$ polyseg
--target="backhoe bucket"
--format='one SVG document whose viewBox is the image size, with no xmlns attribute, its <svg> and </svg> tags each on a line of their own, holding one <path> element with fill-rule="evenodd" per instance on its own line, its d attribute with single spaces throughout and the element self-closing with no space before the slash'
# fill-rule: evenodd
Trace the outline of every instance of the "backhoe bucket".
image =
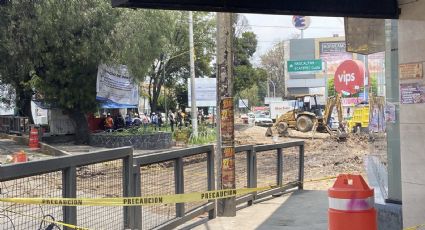
<svg viewBox="0 0 425 230">
<path fill-rule="evenodd" d="M 345 130 L 341 129 L 337 129 L 336 136 L 339 140 L 345 140 L 348 136 L 348 134 Z"/>
<path fill-rule="evenodd" d="M 265 134 L 266 137 L 271 137 L 273 135 L 272 128 L 273 127 L 268 127 L 268 128 Z"/>
</svg>

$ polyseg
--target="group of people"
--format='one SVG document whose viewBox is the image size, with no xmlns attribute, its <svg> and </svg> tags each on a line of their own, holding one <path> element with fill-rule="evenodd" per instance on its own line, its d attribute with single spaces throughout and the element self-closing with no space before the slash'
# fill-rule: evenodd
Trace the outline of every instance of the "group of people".
<svg viewBox="0 0 425 230">
<path fill-rule="evenodd" d="M 175 112 L 171 111 L 164 117 L 161 113 L 157 112 L 158 113 L 152 112 L 150 115 L 142 113 L 138 114 L 128 114 L 124 117 L 120 114 L 113 116 L 109 113 L 104 115 L 103 125 L 105 130 L 110 132 L 114 130 L 119 130 L 125 128 L 141 126 L 147 127 L 148 125 L 152 125 L 155 129 L 159 129 L 164 126 L 168 119 L 171 129 L 173 132 L 175 127 L 181 128 L 184 127 L 189 127 L 191 124 L 191 114 L 180 111 Z M 201 111 L 198 115 L 198 123 L 204 120 Z"/>
<path fill-rule="evenodd" d="M 125 128 L 133 127 L 142 126 L 142 125 L 146 127 L 151 124 L 155 127 L 155 129 L 162 127 L 164 123 L 164 119 L 161 114 L 162 113 L 156 113 L 154 112 L 149 115 L 143 113 L 139 114 L 137 114 L 137 113 L 132 116 L 131 114 L 127 114 L 124 119 L 124 117 L 120 114 L 116 116 L 112 117 L 110 113 L 107 114 L 103 122 L 105 130 L 110 132 L 114 130 L 119 130 Z"/>
</svg>

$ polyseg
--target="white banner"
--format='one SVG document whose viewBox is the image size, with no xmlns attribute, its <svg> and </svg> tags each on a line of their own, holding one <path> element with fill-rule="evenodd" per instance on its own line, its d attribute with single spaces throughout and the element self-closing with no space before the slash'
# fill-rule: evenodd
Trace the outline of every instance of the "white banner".
<svg viewBox="0 0 425 230">
<path fill-rule="evenodd" d="M 249 110 L 249 103 L 248 99 L 239 99 L 238 104 L 240 109 L 241 108 L 245 108 L 243 109 L 248 108 Z"/>
<path fill-rule="evenodd" d="M 195 86 L 196 106 L 199 107 L 215 107 L 216 105 L 216 99 L 217 95 L 216 88 L 216 78 L 195 78 Z M 188 82 L 188 106 L 191 107 L 191 80 L 189 77 Z"/>
<path fill-rule="evenodd" d="M 96 92 L 97 90 L 96 98 L 100 100 L 109 100 L 115 103 L 121 104 L 132 105 L 138 105 L 139 95 L 139 88 L 130 76 L 127 67 L 123 65 L 112 68 L 103 64 L 98 67 L 97 81 Z"/>
</svg>

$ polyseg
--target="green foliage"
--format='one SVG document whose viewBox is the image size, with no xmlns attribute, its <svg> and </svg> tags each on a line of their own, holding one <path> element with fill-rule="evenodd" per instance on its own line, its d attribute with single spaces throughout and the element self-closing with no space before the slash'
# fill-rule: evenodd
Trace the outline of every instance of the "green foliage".
<svg viewBox="0 0 425 230">
<path fill-rule="evenodd" d="M 197 145 L 210 144 L 216 141 L 217 134 L 215 128 L 211 128 L 206 125 L 201 124 L 198 128 L 198 137 L 194 137 L 192 133 L 192 128 L 190 127 L 184 127 L 180 129 L 175 130 L 173 134 L 173 138 L 177 141 L 187 141 L 187 144 L 192 145 Z"/>
<path fill-rule="evenodd" d="M 334 78 L 332 77 L 330 77 L 327 82 L 328 97 L 329 96 L 335 96 L 336 94 L 335 88 L 334 85 Z"/>
<path fill-rule="evenodd" d="M 202 125 L 198 127 L 198 137 L 194 137 L 193 135 L 190 135 L 189 140 L 189 145 L 197 145 L 210 144 L 216 141 L 217 136 L 216 131 L 217 130 L 209 128 L 206 126 L 202 126 Z"/>
<path fill-rule="evenodd" d="M 249 103 L 249 106 L 255 106 L 260 105 L 261 101 L 259 95 L 259 90 L 257 85 L 253 85 L 252 87 L 242 90 L 239 94 L 240 98 L 243 99 L 248 99 Z M 238 97 L 237 99 L 239 99 Z"/>
<path fill-rule="evenodd" d="M 143 126 L 133 127 L 124 129 L 121 131 L 116 132 L 112 132 L 112 135 L 121 136 L 140 135 L 155 133 L 159 131 L 160 130 L 155 130 L 155 128 L 153 125 L 149 125 L 145 127 Z"/>
<path fill-rule="evenodd" d="M 250 60 L 256 51 L 257 43 L 258 42 L 256 36 L 253 32 L 245 32 L 239 37 L 235 37 L 234 43 L 234 67 L 233 71 L 234 77 L 234 90 L 235 94 L 239 93 L 243 90 L 259 84 L 263 81 L 267 81 L 267 73 L 264 69 L 258 68 L 254 68 L 250 62 Z"/>
<path fill-rule="evenodd" d="M 262 67 L 266 70 L 268 75 L 272 81 L 276 84 L 276 97 L 285 97 L 285 72 L 284 68 L 285 56 L 285 45 L 283 41 L 276 43 L 266 54 L 261 56 L 261 63 Z"/>
<path fill-rule="evenodd" d="M 0 6 L 0 16 L 1 14 L 0 26 L 0 83 L 10 85 L 15 90 L 15 102 L 17 109 L 18 115 L 27 116 L 31 118 L 31 109 L 30 104 L 33 93 L 32 89 L 28 83 L 31 79 L 30 72 L 33 68 L 32 64 L 36 57 L 33 49 L 34 45 L 34 39 L 37 35 L 37 25 L 33 20 L 36 15 L 36 10 L 34 1 L 17 0 L 8 2 L 5 6 Z"/>
<path fill-rule="evenodd" d="M 174 91 L 176 85 L 182 85 L 182 87 L 187 87 L 187 81 L 185 80 L 189 75 L 189 58 L 188 17 L 187 12 L 171 11 L 143 10 L 138 10 L 126 16 L 129 23 L 119 28 L 118 33 L 122 40 L 125 40 L 122 45 L 121 52 L 116 55 L 128 65 L 131 72 L 137 79 L 142 80 L 149 79 L 148 96 L 152 110 L 158 110 L 159 103 L 158 101 L 164 85 Z M 215 52 L 215 19 L 212 13 L 197 12 L 193 14 L 194 30 L 195 54 L 195 68 L 196 76 L 210 76 L 212 71 L 211 62 Z"/>
<path fill-rule="evenodd" d="M 177 106 L 177 102 L 176 98 L 170 95 L 168 91 L 170 90 L 167 90 L 167 95 L 164 95 L 164 92 L 161 94 L 158 100 L 158 109 L 159 111 L 163 111 L 167 110 L 164 108 L 166 108 L 169 110 L 176 111 Z"/>
<path fill-rule="evenodd" d="M 107 59 L 112 53 L 111 49 L 107 46 L 110 42 L 120 11 L 113 10 L 108 0 L 89 0 L 85 1 L 71 0 L 65 2 L 52 0 L 40 1 L 37 7 L 37 16 L 35 20 L 37 24 L 37 35 L 34 39 L 35 43 L 33 48 L 37 54 L 37 61 L 34 65 L 32 83 L 34 87 L 44 100 L 60 108 L 72 111 L 76 110 L 84 112 L 93 111 L 96 107 L 96 78 L 98 65 Z"/>
</svg>

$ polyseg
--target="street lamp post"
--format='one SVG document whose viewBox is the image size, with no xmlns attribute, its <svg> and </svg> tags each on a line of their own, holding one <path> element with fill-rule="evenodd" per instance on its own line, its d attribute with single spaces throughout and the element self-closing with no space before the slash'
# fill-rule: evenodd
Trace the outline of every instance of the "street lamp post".
<svg viewBox="0 0 425 230">
<path fill-rule="evenodd" d="M 268 81 L 270 81 L 272 83 L 273 87 L 273 97 L 276 97 L 275 91 L 276 87 L 276 85 L 272 80 L 268 79 Z"/>
</svg>

